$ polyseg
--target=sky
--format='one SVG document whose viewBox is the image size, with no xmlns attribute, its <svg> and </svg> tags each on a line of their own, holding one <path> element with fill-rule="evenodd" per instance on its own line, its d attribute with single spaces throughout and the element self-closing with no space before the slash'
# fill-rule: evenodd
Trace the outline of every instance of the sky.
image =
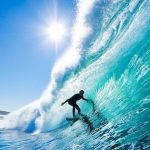
<svg viewBox="0 0 150 150">
<path fill-rule="evenodd" d="M 14 111 L 35 100 L 39 98 L 48 85 L 50 80 L 50 76 L 52 69 L 54 65 L 64 52 L 70 44 L 71 29 L 75 20 L 75 7 L 76 0 L 0 0 L 0 110 L 10 111 Z M 44 32 L 50 23 L 56 20 L 63 23 L 66 30 L 66 35 L 63 40 L 58 43 L 51 40 L 47 37 Z"/>
</svg>

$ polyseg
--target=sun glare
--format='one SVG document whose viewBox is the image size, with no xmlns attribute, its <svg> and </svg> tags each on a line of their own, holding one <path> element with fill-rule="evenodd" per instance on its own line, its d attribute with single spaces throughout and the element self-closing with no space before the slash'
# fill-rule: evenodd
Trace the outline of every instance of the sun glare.
<svg viewBox="0 0 150 150">
<path fill-rule="evenodd" d="M 61 23 L 57 22 L 53 22 L 53 24 L 52 22 L 48 28 L 47 27 L 47 31 L 48 37 L 49 37 L 51 41 L 59 42 L 63 40 L 63 39 L 66 35 L 66 30 L 65 26 Z"/>
</svg>

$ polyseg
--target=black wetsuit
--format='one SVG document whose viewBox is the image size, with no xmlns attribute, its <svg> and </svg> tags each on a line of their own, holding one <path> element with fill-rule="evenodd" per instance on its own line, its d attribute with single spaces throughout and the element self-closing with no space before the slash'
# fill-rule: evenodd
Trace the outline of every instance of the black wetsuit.
<svg viewBox="0 0 150 150">
<path fill-rule="evenodd" d="M 68 104 L 71 104 L 69 105 L 73 106 L 73 118 L 75 115 L 75 107 L 77 109 L 79 114 L 80 114 L 80 109 L 78 105 L 77 106 L 76 102 L 81 99 L 86 100 L 88 100 L 84 98 L 83 95 L 77 94 L 76 94 L 74 95 L 69 99 L 67 100 Z"/>
</svg>

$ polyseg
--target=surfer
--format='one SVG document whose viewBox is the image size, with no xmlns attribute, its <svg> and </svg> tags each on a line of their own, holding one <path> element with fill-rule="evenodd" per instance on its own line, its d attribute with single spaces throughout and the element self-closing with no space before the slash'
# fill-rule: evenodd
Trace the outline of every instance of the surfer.
<svg viewBox="0 0 150 150">
<path fill-rule="evenodd" d="M 79 106 L 78 106 L 76 102 L 81 99 L 86 100 L 84 101 L 89 101 L 87 99 L 83 97 L 84 91 L 82 90 L 80 90 L 79 93 L 78 93 L 74 95 L 70 98 L 61 104 L 61 106 L 65 104 L 67 102 L 69 102 L 67 103 L 73 107 L 72 113 L 73 111 L 73 117 L 75 117 L 75 109 L 79 110 L 78 111 L 78 114 L 81 115 Z"/>
</svg>

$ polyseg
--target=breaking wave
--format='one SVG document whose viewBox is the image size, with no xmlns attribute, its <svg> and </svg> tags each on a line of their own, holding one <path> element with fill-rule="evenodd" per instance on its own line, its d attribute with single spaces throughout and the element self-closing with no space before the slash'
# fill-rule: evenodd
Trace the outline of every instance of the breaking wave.
<svg viewBox="0 0 150 150">
<path fill-rule="evenodd" d="M 133 136 L 137 139 L 148 135 L 150 124 L 149 120 L 150 116 L 150 86 L 150 37 L 149 39 L 150 31 L 150 17 L 149 13 L 150 3 L 148 0 L 127 0 L 123 1 L 107 0 L 94 0 L 86 1 L 78 0 L 77 4 L 76 21 L 74 25 L 72 36 L 72 43 L 63 56 L 58 60 L 53 69 L 51 76 L 51 82 L 40 98 L 36 101 L 8 115 L 0 121 L 0 128 L 7 129 L 15 129 L 27 132 L 32 132 L 37 133 L 50 131 L 63 125 L 66 117 L 71 115 L 71 111 L 70 107 L 66 105 L 62 107 L 60 105 L 62 102 L 70 97 L 81 89 L 85 89 L 85 97 L 91 100 L 93 105 L 91 103 L 79 102 L 79 104 L 82 108 L 82 113 L 87 115 L 94 128 L 99 128 L 101 119 L 105 120 L 106 126 L 107 127 L 120 125 L 118 130 L 129 130 L 129 134 L 127 138 L 121 139 L 126 141 L 133 138 Z M 101 118 L 97 118 L 99 114 Z"/>
</svg>

